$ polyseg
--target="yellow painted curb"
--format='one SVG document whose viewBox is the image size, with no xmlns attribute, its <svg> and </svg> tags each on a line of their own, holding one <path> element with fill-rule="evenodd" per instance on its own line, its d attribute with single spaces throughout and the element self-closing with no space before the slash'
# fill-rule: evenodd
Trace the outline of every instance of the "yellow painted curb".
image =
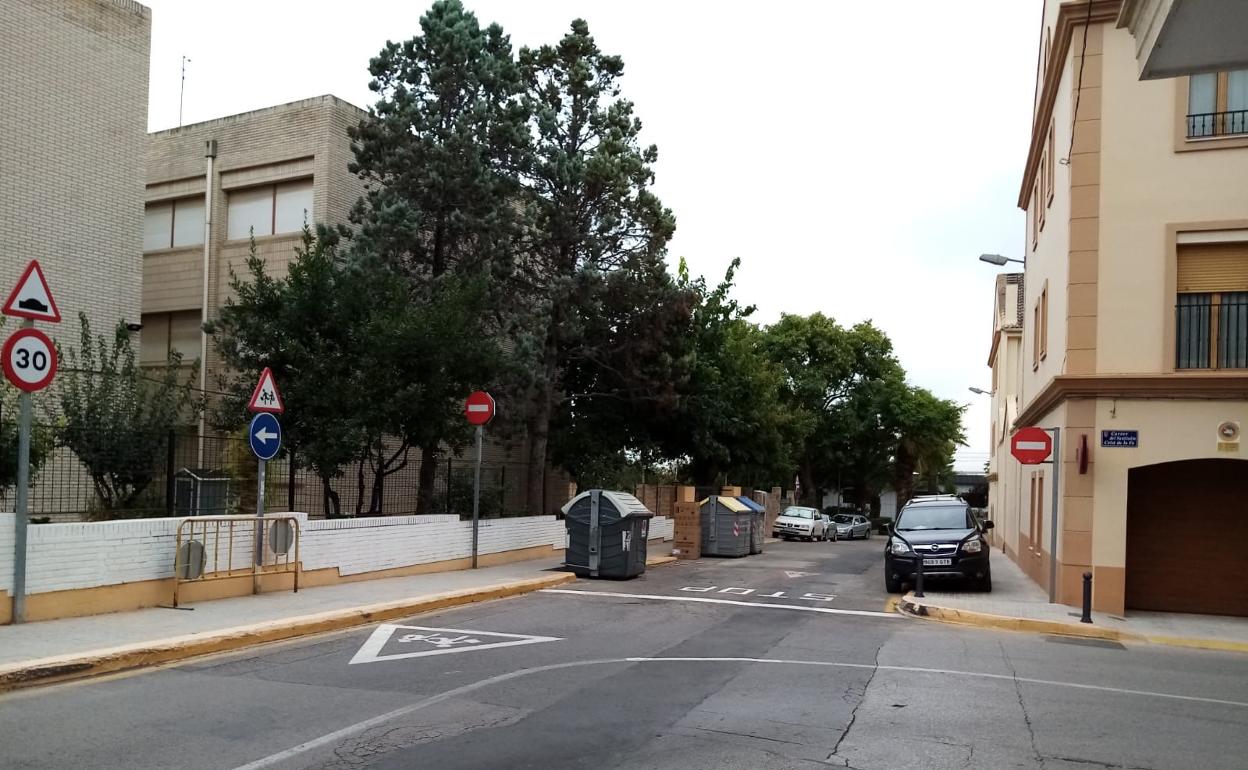
<svg viewBox="0 0 1248 770">
<path fill-rule="evenodd" d="M 62 682 L 182 660 L 193 657 L 241 649 L 251 646 L 396 619 L 420 613 L 477 602 L 514 596 L 575 581 L 575 575 L 565 573 L 486 586 L 283 619 L 264 623 L 98 650 L 90 652 L 53 657 L 0 666 L 0 692 L 40 685 Z"/>
<path fill-rule="evenodd" d="M 946 623 L 1004 630 L 1140 643 L 1146 643 L 1218 651 L 1248 652 L 1248 643 L 1224 640 L 1144 635 L 1118 629 L 1108 628 L 1087 624 L 1004 616 L 926 604 L 915 599 L 912 593 L 907 593 L 897 604 L 897 611 L 908 616 Z"/>
<path fill-rule="evenodd" d="M 660 566 L 672 563 L 678 561 L 678 558 L 674 556 L 655 556 L 647 558 L 646 565 L 648 567 Z"/>
</svg>

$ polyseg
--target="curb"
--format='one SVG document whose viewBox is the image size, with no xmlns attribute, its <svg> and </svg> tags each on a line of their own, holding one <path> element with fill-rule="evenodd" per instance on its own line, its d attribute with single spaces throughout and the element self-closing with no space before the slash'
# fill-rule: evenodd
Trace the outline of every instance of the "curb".
<svg viewBox="0 0 1248 770">
<path fill-rule="evenodd" d="M 900 614 L 917 618 L 952 624 L 1040 634 L 1047 634 L 1126 642 L 1154 644 L 1198 649 L 1248 653 L 1248 642 L 1241 642 L 1225 640 L 1148 635 L 1087 624 L 1004 616 L 926 604 L 916 600 L 911 593 L 907 593 L 895 606 Z"/>
<path fill-rule="evenodd" d="M 355 627 L 472 603 L 515 596 L 575 581 L 573 574 L 559 574 L 431 595 L 281 619 L 264 623 L 163 639 L 82 653 L 40 659 L 0 666 L 0 692 L 69 681 L 152 666 L 205 655 L 237 650 L 256 645 Z"/>
</svg>

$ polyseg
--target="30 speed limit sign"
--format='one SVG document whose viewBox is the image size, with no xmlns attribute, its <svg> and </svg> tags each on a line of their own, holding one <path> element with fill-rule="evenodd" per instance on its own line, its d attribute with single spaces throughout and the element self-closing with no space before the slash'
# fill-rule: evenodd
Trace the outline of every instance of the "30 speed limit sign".
<svg viewBox="0 0 1248 770">
<path fill-rule="evenodd" d="M 8 338 L 3 347 L 1 363 L 6 377 L 16 387 L 27 392 L 33 392 L 45 388 L 54 378 L 57 368 L 57 355 L 51 339 L 44 333 L 34 328 L 22 328 Z"/>
</svg>

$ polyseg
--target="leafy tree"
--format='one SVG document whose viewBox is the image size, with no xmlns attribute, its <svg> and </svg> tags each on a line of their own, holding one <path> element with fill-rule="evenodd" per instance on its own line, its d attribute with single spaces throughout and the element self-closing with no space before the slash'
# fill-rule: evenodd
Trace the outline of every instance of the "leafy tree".
<svg viewBox="0 0 1248 770">
<path fill-rule="evenodd" d="M 81 460 L 91 476 L 98 499 L 106 511 L 116 514 L 132 506 L 154 479 L 164 457 L 168 435 L 178 425 L 194 420 L 201 406 L 192 388 L 200 365 L 196 362 L 185 372 L 180 353 L 172 352 L 164 367 L 139 367 L 129 332 L 124 323 L 118 322 L 111 343 L 102 335 L 93 338 L 86 314 L 80 314 L 81 331 L 79 348 L 58 349 L 65 364 L 56 389 L 60 415 L 59 440 Z"/>
<path fill-rule="evenodd" d="M 743 307 L 730 295 L 739 259 L 732 262 L 723 281 L 711 290 L 703 278 L 692 279 L 683 260 L 678 267 L 678 284 L 695 298 L 689 333 L 689 376 L 681 385 L 679 410 L 675 418 L 655 427 L 667 457 L 683 459 L 686 473 L 696 483 L 717 483 L 728 476 L 773 481 L 791 472 L 792 461 L 786 436 L 790 429 L 788 416 L 780 407 L 781 370 L 765 357 L 760 332 L 748 319 L 754 307 Z"/>
<path fill-rule="evenodd" d="M 527 157 L 526 111 L 520 96 L 521 83 L 509 40 L 497 24 L 483 28 L 458 0 L 438 0 L 421 19 L 421 34 L 403 43 L 389 42 L 370 64 L 371 89 L 381 96 L 367 118 L 352 130 L 355 158 L 351 168 L 370 184 L 367 193 L 354 210 L 353 252 L 364 270 L 393 269 L 406 280 L 409 305 L 428 309 L 440 334 L 419 336 L 420 349 L 399 351 L 411 365 L 393 385 L 420 397 L 396 402 L 386 414 L 389 426 L 374 425 L 370 433 L 370 460 L 379 480 L 406 462 L 407 448 L 418 445 L 421 451 L 418 511 L 431 510 L 438 455 L 443 445 L 461 446 L 467 437 L 458 413 L 461 400 L 471 389 L 486 384 L 497 358 L 497 333 L 504 321 L 498 309 L 512 306 L 502 288 L 516 266 L 515 249 L 522 230 L 518 171 Z M 398 433 L 399 448 L 387 455 L 381 432 Z"/>
<path fill-rule="evenodd" d="M 551 424 L 564 397 L 569 366 L 566 351 L 583 350 L 592 340 L 587 337 L 585 298 L 598 293 L 592 286 L 610 272 L 632 265 L 635 271 L 648 272 L 648 265 L 658 264 L 675 227 L 673 214 L 650 191 L 658 148 L 639 144 L 640 122 L 633 114 L 633 103 L 620 98 L 618 81 L 624 71 L 622 59 L 601 52 L 583 20 L 577 19 L 559 43 L 519 52 L 527 110 L 532 116 L 532 160 L 525 173 L 528 209 L 534 231 L 515 284 L 531 314 L 516 325 L 515 352 L 527 365 L 529 376 L 523 383 L 528 403 L 526 426 L 529 462 L 527 492 L 529 510 L 540 510 L 544 502 L 543 475 L 548 456 Z"/>
<path fill-rule="evenodd" d="M 219 376 L 221 388 L 232 395 L 221 402 L 212 417 L 215 427 L 233 431 L 247 419 L 244 406 L 262 367 L 270 366 L 281 389 L 287 410 L 283 417 L 283 444 L 320 478 L 326 516 L 342 516 L 339 493 L 332 485 L 350 463 L 362 460 L 367 434 L 357 388 L 369 380 L 376 354 L 366 333 L 365 316 L 379 304 L 367 298 L 368 288 L 353 280 L 358 275 L 345 269 L 335 233 L 321 229 L 315 237 L 308 229 L 285 278 L 272 277 L 253 246 L 243 275 L 231 275 L 232 295 L 205 329 L 213 335 L 227 371 Z"/>
<path fill-rule="evenodd" d="M 896 433 L 897 439 L 894 461 L 894 486 L 900 500 L 907 500 L 914 495 L 916 479 L 926 490 L 939 491 L 951 490 L 953 486 L 953 455 L 957 446 L 966 442 L 961 425 L 962 414 L 965 408 L 951 401 L 938 398 L 924 388 L 906 386 L 894 393 L 885 406 L 890 423 Z"/>
</svg>

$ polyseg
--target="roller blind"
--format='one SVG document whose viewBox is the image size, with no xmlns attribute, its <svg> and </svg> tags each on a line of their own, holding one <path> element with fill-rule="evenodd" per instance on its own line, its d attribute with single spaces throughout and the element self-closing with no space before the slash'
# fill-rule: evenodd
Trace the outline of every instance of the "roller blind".
<svg viewBox="0 0 1248 770">
<path fill-rule="evenodd" d="M 1248 290 L 1248 242 L 1219 244 L 1183 244 L 1178 247 L 1177 289 L 1178 293 L 1236 291 Z"/>
</svg>

